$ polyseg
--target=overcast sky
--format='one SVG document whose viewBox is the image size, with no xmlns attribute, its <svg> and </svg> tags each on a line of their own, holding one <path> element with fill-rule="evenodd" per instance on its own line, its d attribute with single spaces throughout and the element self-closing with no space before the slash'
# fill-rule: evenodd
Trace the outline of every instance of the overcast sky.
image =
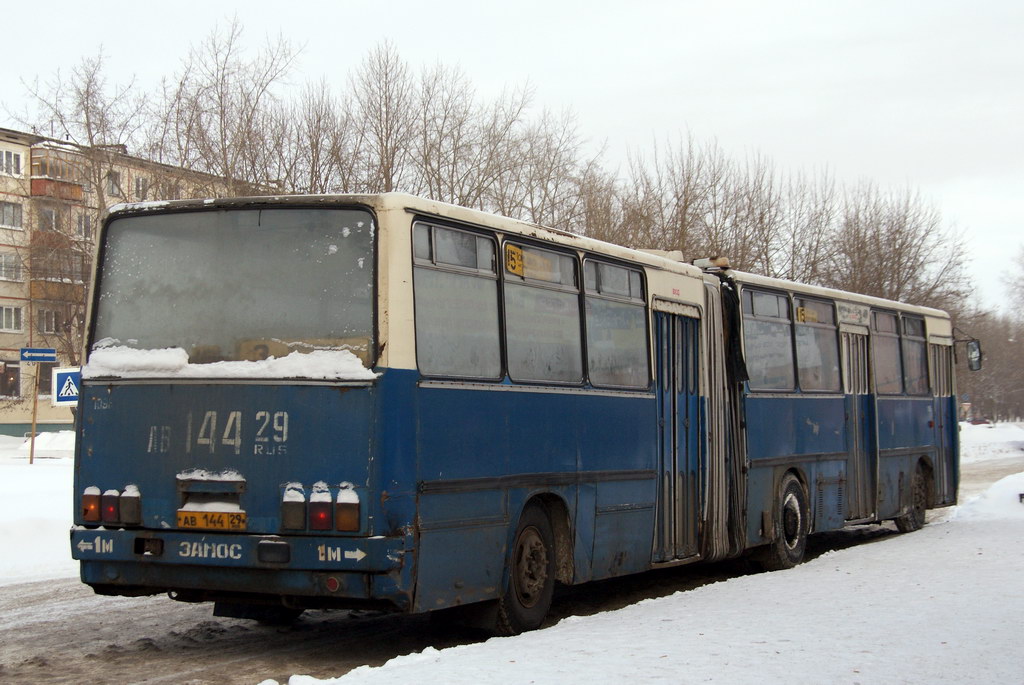
<svg viewBox="0 0 1024 685">
<path fill-rule="evenodd" d="M 278 34 L 304 47 L 293 79 L 297 85 L 324 77 L 339 84 L 378 42 L 390 39 L 409 63 L 460 65 L 483 94 L 495 94 L 505 87 L 532 83 L 537 107 L 575 110 L 581 132 L 597 145 L 607 141 L 610 167 L 627 150 L 690 132 L 699 140 L 715 139 L 733 157 L 758 152 L 770 158 L 780 170 L 818 172 L 827 167 L 843 182 L 873 181 L 886 188 L 915 188 L 968 236 L 980 300 L 993 307 L 1003 298 L 998 276 L 1012 270 L 1024 241 L 1024 7 L 1022 0 L 819 0 L 804 2 L 681 0 L 665 2 L 462 1 L 264 2 L 70 2 L 51 0 L 41 5 L 22 1 L 3 7 L 5 63 L 0 73 L 3 106 L 20 110 L 25 100 L 21 79 L 46 78 L 103 48 L 112 81 L 125 82 L 134 75 L 145 90 L 175 71 L 190 47 L 237 15 L 253 48 Z M 0 109 L 0 126 L 21 127 Z"/>
</svg>

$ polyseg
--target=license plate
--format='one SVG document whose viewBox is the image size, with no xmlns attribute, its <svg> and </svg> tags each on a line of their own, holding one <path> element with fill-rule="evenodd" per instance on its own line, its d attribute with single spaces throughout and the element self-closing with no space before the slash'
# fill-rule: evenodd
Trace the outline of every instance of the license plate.
<svg viewBox="0 0 1024 685">
<path fill-rule="evenodd" d="M 246 512 L 221 512 L 187 511 L 178 510 L 177 515 L 177 526 L 181 528 L 219 530 L 246 530 Z"/>
</svg>

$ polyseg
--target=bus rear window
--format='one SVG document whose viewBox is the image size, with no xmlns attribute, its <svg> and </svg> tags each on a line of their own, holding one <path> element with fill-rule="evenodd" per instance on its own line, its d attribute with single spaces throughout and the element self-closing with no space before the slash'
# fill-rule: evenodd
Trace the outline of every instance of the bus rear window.
<svg viewBox="0 0 1024 685">
<path fill-rule="evenodd" d="M 99 343 L 151 350 L 179 348 L 187 352 L 189 365 L 228 361 L 255 361 L 302 352 L 348 350 L 370 367 L 374 357 L 374 220 L 368 210 L 277 208 L 164 213 L 117 218 L 109 225 L 102 248 L 93 339 Z"/>
</svg>

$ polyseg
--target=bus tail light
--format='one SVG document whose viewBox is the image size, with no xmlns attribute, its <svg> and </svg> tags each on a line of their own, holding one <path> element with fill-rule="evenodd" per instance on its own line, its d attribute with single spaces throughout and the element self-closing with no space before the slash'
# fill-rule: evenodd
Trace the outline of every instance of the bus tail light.
<svg viewBox="0 0 1024 685">
<path fill-rule="evenodd" d="M 128 485 L 120 495 L 119 502 L 121 523 L 128 525 L 141 525 L 142 521 L 141 508 L 141 495 L 136 485 Z"/>
<path fill-rule="evenodd" d="M 304 492 L 300 483 L 288 483 L 285 487 L 282 504 L 281 517 L 281 528 L 291 530 L 304 530 L 306 526 L 306 502 Z"/>
<path fill-rule="evenodd" d="M 351 532 L 357 532 L 360 528 L 360 514 L 359 509 L 360 505 L 358 495 L 354 489 L 342 487 L 339 491 L 335 505 L 335 516 L 336 528 L 338 531 Z"/>
<path fill-rule="evenodd" d="M 101 495 L 101 520 L 105 523 L 120 523 L 120 493 L 116 490 L 108 490 Z"/>
<path fill-rule="evenodd" d="M 97 522 L 101 520 L 101 496 L 99 488 L 94 486 L 90 486 L 85 489 L 82 495 L 81 501 L 82 509 L 82 519 L 87 522 Z"/>
<path fill-rule="evenodd" d="M 309 504 L 309 526 L 311 530 L 328 530 L 332 529 L 331 504 L 329 500 L 325 501 L 313 501 L 311 500 Z"/>
<path fill-rule="evenodd" d="M 313 485 L 309 503 L 309 526 L 311 530 L 329 530 L 333 529 L 333 522 L 330 490 L 325 482 L 319 481 Z"/>
</svg>

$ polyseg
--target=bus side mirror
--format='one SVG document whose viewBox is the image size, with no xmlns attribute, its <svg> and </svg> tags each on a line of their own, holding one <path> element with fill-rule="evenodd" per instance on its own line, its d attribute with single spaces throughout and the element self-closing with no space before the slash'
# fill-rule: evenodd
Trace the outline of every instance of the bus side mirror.
<svg viewBox="0 0 1024 685">
<path fill-rule="evenodd" d="M 980 341 L 976 339 L 967 342 L 966 344 L 968 367 L 970 371 L 979 371 L 982 367 L 982 353 Z"/>
</svg>

